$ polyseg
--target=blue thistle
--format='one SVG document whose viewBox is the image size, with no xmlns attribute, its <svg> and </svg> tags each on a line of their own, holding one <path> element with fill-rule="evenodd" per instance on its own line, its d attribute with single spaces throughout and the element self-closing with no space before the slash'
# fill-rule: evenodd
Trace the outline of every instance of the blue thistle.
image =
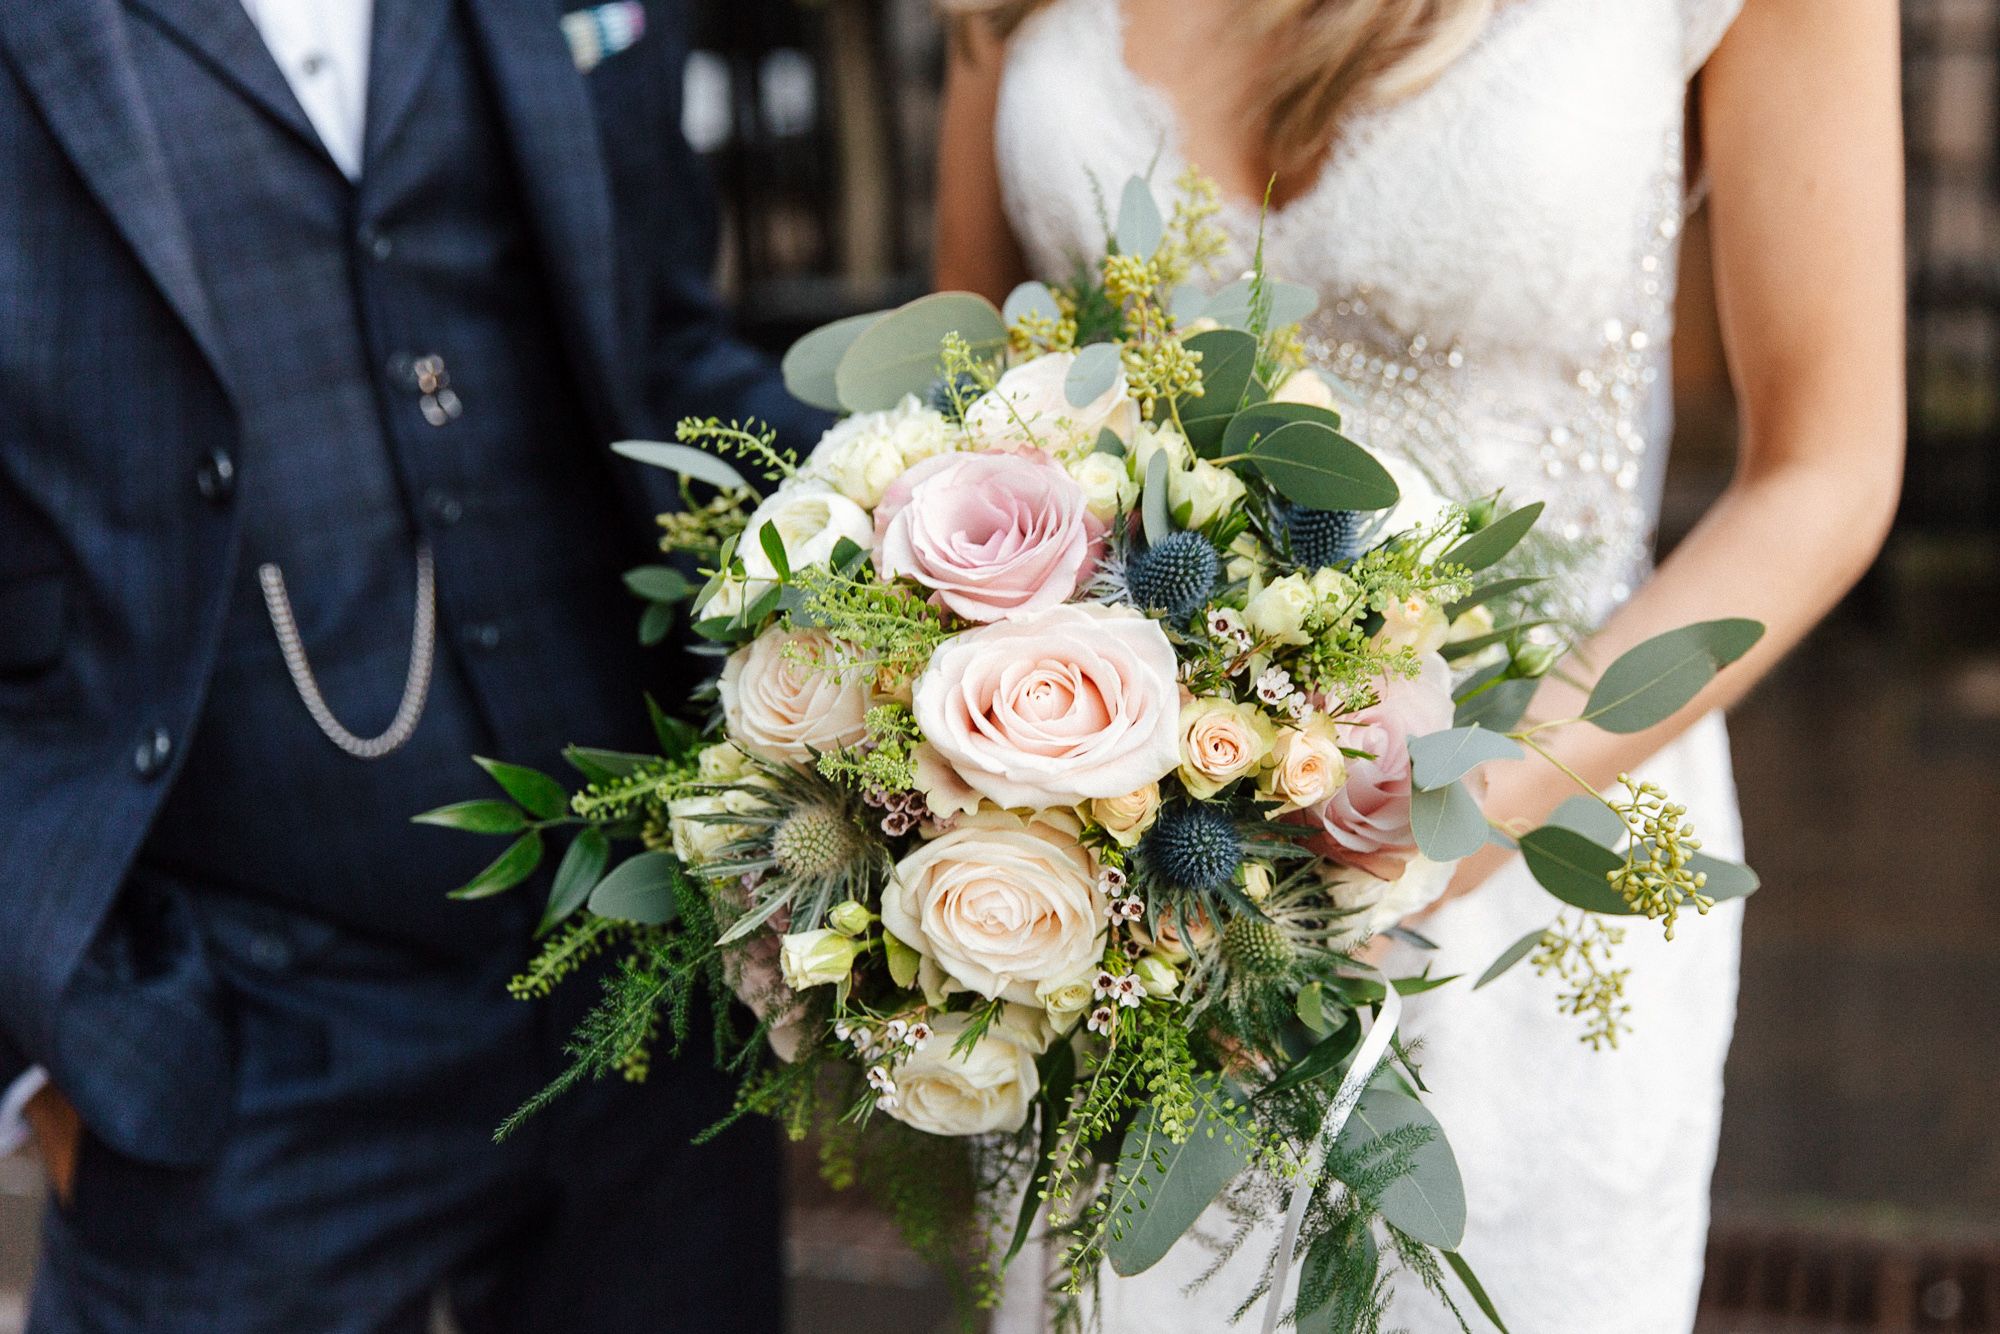
<svg viewBox="0 0 2000 1334">
<path fill-rule="evenodd" d="M 927 405 L 944 416 L 949 421 L 956 423 L 960 420 L 959 400 L 968 405 L 983 392 L 978 382 L 970 373 L 962 371 L 950 376 L 940 376 L 931 383 L 926 394 Z M 957 398 L 953 398 L 955 385 Z"/>
<path fill-rule="evenodd" d="M 1127 585 L 1135 603 L 1177 618 L 1192 614 L 1205 604 L 1216 582 L 1221 564 L 1215 548 L 1200 533 L 1180 530 L 1129 559 L 1126 573 Z"/>
<path fill-rule="evenodd" d="M 1152 877 L 1164 888 L 1186 892 L 1214 891 L 1233 885 L 1242 861 L 1242 844 L 1234 821 L 1226 810 L 1213 804 L 1183 803 L 1163 808 L 1157 822 L 1142 840 L 1140 853 Z"/>
<path fill-rule="evenodd" d="M 1362 512 L 1347 510 L 1319 510 L 1295 505 L 1286 516 L 1286 527 L 1291 557 L 1301 568 L 1316 569 L 1354 558 L 1362 553 L 1366 517 Z"/>
</svg>

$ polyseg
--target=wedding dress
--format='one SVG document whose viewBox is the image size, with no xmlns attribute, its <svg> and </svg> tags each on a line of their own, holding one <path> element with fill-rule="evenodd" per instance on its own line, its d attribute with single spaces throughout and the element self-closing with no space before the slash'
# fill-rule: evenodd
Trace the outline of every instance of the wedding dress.
<svg viewBox="0 0 2000 1334">
<path fill-rule="evenodd" d="M 1678 236 L 1685 212 L 1683 117 L 1687 81 L 1719 40 L 1742 0 L 1503 0 L 1479 40 L 1424 92 L 1350 120 L 1315 185 L 1267 219 L 1264 251 L 1273 274 L 1317 289 L 1321 306 L 1305 327 L 1313 358 L 1339 382 L 1356 439 L 1407 454 L 1462 496 L 1505 487 L 1508 502 L 1548 501 L 1544 525 L 1590 551 L 1576 582 L 1591 613 L 1607 613 L 1646 576 L 1670 430 L 1668 351 Z M 1724 1065 L 1734 1010 L 1741 904 L 1725 904 L 1664 942 L 1657 927 L 1634 925 L 1623 948 L 1632 1032 L 1603 1053 L 1579 1043 L 1580 1021 L 1557 1013 L 1554 984 L 1523 965 L 1476 993 L 1469 984 L 1508 945 L 1553 917 L 1556 905 L 1517 861 L 1424 923 L 1434 954 L 1399 945 L 1390 969 L 1467 975 L 1465 981 L 1409 999 L 1404 1024 L 1463 1172 L 1471 1213 L 1462 1251 L 1516 1334 L 1611 1334 L 1689 1330 L 1699 1288 Z M 1174 110 L 1125 65 L 1119 0 L 1057 0 L 1018 29 L 1008 47 L 997 116 L 997 157 L 1009 219 L 1039 277 L 1065 280 L 1104 243 L 1103 211 L 1129 176 L 1148 172 L 1163 196 L 1182 167 Z M 1270 1252 L 1275 1219 L 1215 1277 L 1189 1290 L 1216 1255 L 1192 1234 L 1146 1275 L 1105 1285 L 1103 1312 L 1111 1334 L 1223 1330 Z M 1689 807 L 1710 851 L 1738 856 L 1740 832 L 1724 728 L 1711 716 L 1641 770 Z M 1055 1258 L 1030 1252 L 1016 1264 L 995 1331 L 1022 1334 L 1043 1328 L 1039 1289 Z M 1387 1326 L 1419 1332 L 1458 1328 L 1437 1300 L 1407 1275 L 1398 1278 Z M 1246 267 L 1257 212 L 1238 202 L 1222 218 L 1235 246 L 1221 277 Z"/>
</svg>

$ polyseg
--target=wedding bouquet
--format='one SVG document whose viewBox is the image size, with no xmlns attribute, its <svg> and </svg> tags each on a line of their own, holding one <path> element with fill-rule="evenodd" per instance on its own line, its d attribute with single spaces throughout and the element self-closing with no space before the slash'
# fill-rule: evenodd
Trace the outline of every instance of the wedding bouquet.
<svg viewBox="0 0 2000 1334">
<path fill-rule="evenodd" d="M 1385 975 L 1356 952 L 1402 920 L 1437 900 L 1457 863 L 1494 839 L 1517 847 L 1553 898 L 1552 921 L 1497 959 L 1480 984 L 1525 958 L 1555 977 L 1590 1043 L 1614 1042 L 1627 1017 L 1611 952 L 1631 916 L 1663 924 L 1756 886 L 1747 868 L 1706 857 L 1678 805 L 1643 782 L 1607 799 L 1586 788 L 1548 825 L 1515 836 L 1488 826 L 1474 786 L 1478 765 L 1546 753 L 1523 712 L 1565 650 L 1524 543 L 1542 507 L 1442 498 L 1417 467 L 1348 440 L 1333 387 L 1304 362 L 1295 330 L 1312 297 L 1262 271 L 1204 295 L 1189 280 L 1220 252 L 1209 191 L 1190 181 L 1168 218 L 1136 179 L 1125 188 L 1103 262 L 1060 290 L 1028 283 L 999 310 L 973 295 L 943 293 L 811 333 L 784 360 L 794 394 L 850 414 L 800 461 L 754 425 L 684 422 L 677 443 L 627 442 L 620 452 L 681 473 L 686 508 L 662 518 L 665 549 L 693 560 L 632 571 L 646 639 L 663 639 L 679 602 L 721 663 L 698 724 L 655 712 L 659 754 L 572 750 L 581 791 L 517 766 L 481 761 L 513 800 L 470 801 L 420 818 L 515 840 L 460 896 L 495 894 L 531 875 L 556 829 L 575 826 L 545 911 L 546 947 L 514 985 L 535 996 L 609 946 L 621 952 L 563 1078 L 520 1116 L 582 1076 L 642 1073 L 663 1024 L 677 1046 L 704 996 L 715 1014 L 717 1053 L 744 1073 L 739 1107 L 821 1135 L 828 1175 L 875 1188 L 926 1255 L 984 1264 L 985 1291 L 1040 1219 L 1066 1256 L 1060 1315 L 1082 1320 L 1100 1274 L 1144 1271 L 1221 1197 L 1246 1218 L 1285 1219 L 1249 1308 L 1314 1329 L 1354 1328 L 1380 1307 L 1384 1247 L 1442 1297 L 1445 1266 L 1499 1323 L 1457 1249 L 1466 1217 L 1458 1169 L 1394 1028 L 1402 997 L 1455 979 Z M 1602 672 L 1577 722 L 1634 732 L 1672 714 L 1761 633 L 1754 621 L 1681 628 L 1632 650 Z M 731 996 L 758 1016 L 748 1035 L 729 1020 Z M 732 455 L 773 483 L 762 499 Z M 610 867 L 614 841 L 644 849 Z"/>
</svg>

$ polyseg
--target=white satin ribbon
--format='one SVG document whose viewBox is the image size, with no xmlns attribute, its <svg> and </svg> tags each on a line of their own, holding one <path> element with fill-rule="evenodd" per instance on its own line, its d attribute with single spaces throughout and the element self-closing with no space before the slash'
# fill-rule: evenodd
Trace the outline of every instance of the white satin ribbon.
<svg viewBox="0 0 2000 1334">
<path fill-rule="evenodd" d="M 1261 1334 L 1276 1334 L 1283 1314 L 1293 1253 L 1304 1216 L 1327 1157 L 1373 1075 L 1387 1053 L 1401 1016 L 1402 996 L 1385 977 L 1385 997 L 1371 1027 L 1358 1048 L 1347 1073 L 1338 1088 L 1320 1128 L 1308 1150 L 1305 1164 L 1291 1195 L 1267 1299 Z"/>
</svg>

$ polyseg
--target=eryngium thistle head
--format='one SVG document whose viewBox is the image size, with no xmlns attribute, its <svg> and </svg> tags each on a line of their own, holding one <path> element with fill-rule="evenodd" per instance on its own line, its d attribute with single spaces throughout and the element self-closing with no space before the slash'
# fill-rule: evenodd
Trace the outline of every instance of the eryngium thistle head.
<svg viewBox="0 0 2000 1334">
<path fill-rule="evenodd" d="M 940 376 L 931 383 L 926 395 L 927 405 L 953 423 L 960 421 L 960 404 L 968 405 L 983 392 L 978 381 L 967 372 L 962 371 L 950 376 Z"/>
<path fill-rule="evenodd" d="M 1224 960 L 1233 972 L 1249 978 L 1275 978 L 1283 975 L 1297 959 L 1297 948 L 1279 925 L 1266 919 L 1250 916 L 1235 916 L 1225 926 L 1221 947 Z"/>
<path fill-rule="evenodd" d="M 1205 605 L 1219 574 L 1219 558 L 1212 544 L 1198 532 L 1178 531 L 1130 558 L 1126 567 L 1127 586 L 1135 602 L 1143 607 L 1177 617 L 1188 616 Z"/>
<path fill-rule="evenodd" d="M 1344 510 L 1319 510 L 1295 505 L 1286 516 L 1288 542 L 1293 560 L 1302 568 L 1316 569 L 1361 555 L 1365 517 L 1361 512 Z"/>
<path fill-rule="evenodd" d="M 800 808 L 780 823 L 771 838 L 771 857 L 781 872 L 789 876 L 813 879 L 835 876 L 847 869 L 865 850 L 862 837 L 852 821 L 837 808 L 829 805 L 808 805 Z"/>
<path fill-rule="evenodd" d="M 1153 878 L 1167 888 L 1190 892 L 1221 889 L 1233 883 L 1242 861 L 1241 841 L 1232 818 L 1226 810 L 1211 804 L 1181 803 L 1163 809 L 1158 820 L 1142 841 L 1141 853 Z"/>
</svg>

